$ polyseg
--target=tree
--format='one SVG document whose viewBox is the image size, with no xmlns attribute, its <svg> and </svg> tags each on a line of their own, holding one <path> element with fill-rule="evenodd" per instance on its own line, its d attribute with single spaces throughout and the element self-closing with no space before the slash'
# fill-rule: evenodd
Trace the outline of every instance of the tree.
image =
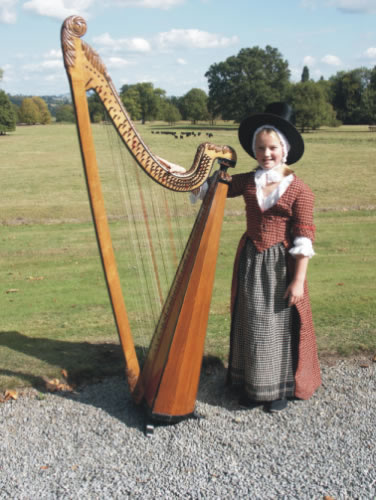
<svg viewBox="0 0 376 500">
<path fill-rule="evenodd" d="M 0 135 L 5 135 L 9 131 L 14 131 L 16 127 L 16 117 L 13 106 L 7 94 L 2 90 L 0 90 Z"/>
<path fill-rule="evenodd" d="M 148 120 L 154 120 L 158 115 L 158 113 L 161 106 L 161 100 L 165 95 L 165 91 L 158 88 L 155 89 L 152 83 L 147 82 L 131 85 L 124 85 L 121 90 L 120 96 L 125 107 L 133 120 L 140 119 L 143 124 Z"/>
<path fill-rule="evenodd" d="M 366 98 L 366 105 L 369 111 L 369 124 L 376 124 L 376 66 L 371 70 L 370 77 L 370 81 Z"/>
<path fill-rule="evenodd" d="M 104 106 L 102 102 L 97 93 L 93 92 L 88 98 L 88 103 L 89 111 L 91 122 L 96 123 L 106 120 L 106 111 Z"/>
<path fill-rule="evenodd" d="M 33 102 L 35 103 L 38 108 L 39 112 L 39 117 L 38 122 L 42 124 L 47 124 L 51 123 L 51 115 L 48 109 L 47 103 L 40 97 L 32 97 Z"/>
<path fill-rule="evenodd" d="M 304 66 L 301 77 L 301 82 L 304 82 L 309 81 L 309 70 L 307 66 Z"/>
<path fill-rule="evenodd" d="M 354 124 L 369 123 L 371 118 L 372 112 L 369 108 L 369 100 L 370 96 L 367 91 L 372 90 L 372 70 L 365 68 L 358 68 L 347 72 L 341 71 L 330 79 L 331 85 L 331 101 L 339 119 L 346 124 Z"/>
<path fill-rule="evenodd" d="M 205 75 L 208 79 L 209 93 L 208 109 L 215 116 L 221 116 L 226 120 L 240 120 L 252 113 L 264 111 L 266 105 L 273 101 L 284 100 L 288 92 L 290 72 L 287 61 L 283 59 L 278 50 L 269 46 L 264 49 L 257 47 L 241 49 L 237 56 L 231 56 L 223 62 L 212 64 Z"/>
<path fill-rule="evenodd" d="M 141 117 L 141 113 L 142 113 L 140 100 L 138 92 L 134 85 L 124 85 L 121 90 L 120 96 L 123 103 L 132 120 L 139 120 Z"/>
<path fill-rule="evenodd" d="M 56 108 L 56 122 L 65 122 L 74 123 L 75 121 L 75 115 L 73 107 L 71 104 L 62 104 Z"/>
<path fill-rule="evenodd" d="M 30 125 L 34 124 L 39 123 L 39 109 L 37 105 L 31 97 L 23 99 L 19 111 L 19 118 L 20 122 Z"/>
<path fill-rule="evenodd" d="M 207 105 L 208 101 L 208 97 L 206 93 L 202 90 L 195 87 L 182 97 L 181 107 L 183 114 L 183 119 L 190 120 L 194 123 L 199 120 L 206 120 L 209 118 L 209 114 Z"/>
<path fill-rule="evenodd" d="M 173 124 L 182 119 L 182 117 L 179 110 L 176 105 L 174 105 L 171 101 L 167 100 L 163 103 L 160 118 L 169 123 L 169 124 Z"/>
<path fill-rule="evenodd" d="M 292 106 L 295 112 L 296 126 L 303 132 L 307 129 L 316 129 L 323 125 L 335 125 L 335 114 L 332 107 L 328 101 L 325 92 L 324 87 L 318 83 L 311 81 L 296 83 L 292 90 Z"/>
<path fill-rule="evenodd" d="M 19 118 L 20 122 L 25 123 L 31 125 L 39 123 L 40 124 L 46 124 L 51 122 L 51 116 L 49 111 L 47 105 L 43 99 L 39 97 L 28 97 L 23 99 L 19 111 Z"/>
</svg>

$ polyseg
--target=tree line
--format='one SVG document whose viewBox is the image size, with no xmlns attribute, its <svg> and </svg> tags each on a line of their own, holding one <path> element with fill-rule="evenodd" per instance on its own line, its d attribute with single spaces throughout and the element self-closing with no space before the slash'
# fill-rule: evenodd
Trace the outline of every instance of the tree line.
<svg viewBox="0 0 376 500">
<path fill-rule="evenodd" d="M 317 128 L 324 125 L 333 126 L 341 124 L 376 124 L 376 66 L 372 69 L 363 67 L 348 71 L 340 71 L 326 81 L 323 77 L 317 81 L 311 80 L 308 67 L 303 68 L 301 79 L 298 83 L 291 82 L 291 74 L 288 63 L 276 48 L 267 45 L 264 49 L 257 47 L 244 48 L 236 55 L 228 57 L 225 61 L 212 64 L 205 75 L 208 81 L 208 93 L 199 88 L 193 88 L 181 97 L 167 96 L 165 91 L 148 82 L 122 86 L 119 92 L 120 97 L 132 120 L 142 122 L 158 120 L 173 124 L 181 120 L 187 120 L 192 122 L 224 120 L 239 122 L 251 113 L 262 112 L 268 103 L 281 100 L 289 102 L 295 110 L 297 127 L 303 131 Z M 70 102 L 48 103 L 48 98 L 9 96 L 0 90 L 0 134 L 9 129 L 17 123 L 50 123 L 52 114 L 57 121 L 66 121 L 71 122 L 75 120 L 73 108 Z M 105 111 L 97 95 L 93 93 L 88 99 L 90 115 L 93 122 L 105 120 Z"/>
</svg>

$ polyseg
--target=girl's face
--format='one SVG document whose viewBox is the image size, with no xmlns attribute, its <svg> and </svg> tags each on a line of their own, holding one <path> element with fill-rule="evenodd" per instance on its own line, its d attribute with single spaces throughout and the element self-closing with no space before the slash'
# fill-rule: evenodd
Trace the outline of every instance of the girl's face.
<svg viewBox="0 0 376 500">
<path fill-rule="evenodd" d="M 283 154 L 283 149 L 279 139 L 274 131 L 269 132 L 264 130 L 257 135 L 255 143 L 255 153 L 256 159 L 261 167 L 265 169 L 271 169 L 278 166 L 282 164 Z"/>
</svg>

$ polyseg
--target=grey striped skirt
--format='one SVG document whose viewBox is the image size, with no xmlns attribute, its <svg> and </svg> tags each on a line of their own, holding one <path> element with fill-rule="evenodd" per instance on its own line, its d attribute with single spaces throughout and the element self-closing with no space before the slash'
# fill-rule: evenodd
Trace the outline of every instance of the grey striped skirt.
<svg viewBox="0 0 376 500">
<path fill-rule="evenodd" d="M 288 284 L 286 260 L 287 249 L 280 243 L 260 253 L 256 249 L 251 240 L 247 240 L 239 260 L 237 296 L 232 320 L 229 375 L 232 384 L 242 387 L 248 397 L 256 401 L 270 401 L 294 396 L 294 374 L 297 362 L 299 320 L 295 307 L 288 307 L 287 300 L 283 298 Z"/>
</svg>

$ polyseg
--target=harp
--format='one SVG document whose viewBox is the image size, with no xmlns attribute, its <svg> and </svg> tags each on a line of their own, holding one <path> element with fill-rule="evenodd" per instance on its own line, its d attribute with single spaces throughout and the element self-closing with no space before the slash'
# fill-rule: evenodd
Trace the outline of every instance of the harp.
<svg viewBox="0 0 376 500">
<path fill-rule="evenodd" d="M 161 310 L 143 366 L 140 367 L 121 285 L 104 201 L 87 101 L 87 92 L 92 89 L 100 98 L 120 139 L 131 157 L 141 170 L 139 182 L 149 177 L 164 190 L 180 192 L 182 196 L 201 185 L 208 176 L 214 163 L 218 161 L 222 170 L 236 165 L 236 153 L 229 147 L 204 143 L 198 147 L 192 166 L 187 171 L 156 155 L 148 148 L 131 121 L 99 56 L 81 37 L 86 33 L 86 23 L 81 17 L 71 16 L 63 23 L 61 37 L 64 62 L 68 77 L 75 111 L 79 141 L 95 230 L 116 326 L 125 360 L 127 381 L 135 403 L 145 403 L 148 416 L 154 421 L 174 422 L 193 415 L 199 382 L 221 227 L 227 190 L 227 184 L 219 179 L 217 173 L 200 208 Z"/>
</svg>

